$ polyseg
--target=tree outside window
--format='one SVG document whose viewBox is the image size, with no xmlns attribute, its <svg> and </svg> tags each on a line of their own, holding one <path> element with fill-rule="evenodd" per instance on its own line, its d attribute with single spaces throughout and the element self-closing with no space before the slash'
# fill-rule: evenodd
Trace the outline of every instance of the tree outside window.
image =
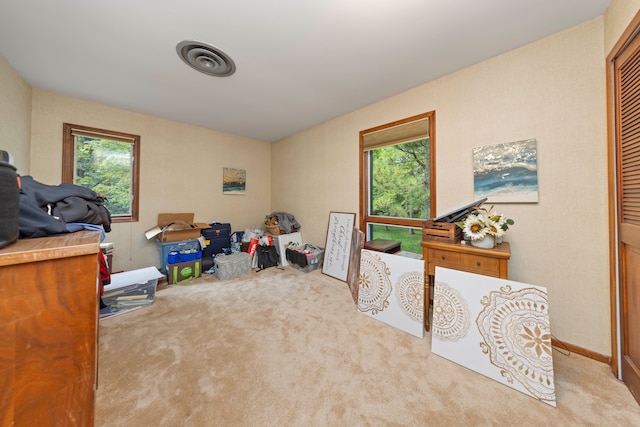
<svg viewBox="0 0 640 427">
<path fill-rule="evenodd" d="M 138 221 L 138 176 L 139 148 L 140 136 L 64 123 L 63 150 L 63 182 L 70 182 L 90 189 L 105 196 L 114 222 Z"/>
<path fill-rule="evenodd" d="M 404 218 L 426 218 L 430 212 L 430 192 L 429 188 L 430 180 L 429 172 L 430 154 L 429 139 L 420 139 L 420 140 L 397 145 L 393 145 L 371 150 L 371 176 L 372 180 L 371 191 L 371 215 Z"/>
</svg>

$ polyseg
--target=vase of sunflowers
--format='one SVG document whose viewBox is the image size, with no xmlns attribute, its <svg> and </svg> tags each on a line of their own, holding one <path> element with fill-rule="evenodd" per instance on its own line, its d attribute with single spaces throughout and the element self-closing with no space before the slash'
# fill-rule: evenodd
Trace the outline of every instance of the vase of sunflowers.
<svg viewBox="0 0 640 427">
<path fill-rule="evenodd" d="M 489 209 L 481 207 L 475 209 L 464 221 L 456 222 L 457 226 L 463 229 L 465 236 L 470 242 L 471 246 L 482 248 L 493 248 L 497 243 L 502 243 L 502 238 L 510 226 L 514 224 L 513 220 L 504 216 L 502 213 L 495 213 L 493 206 Z"/>
</svg>

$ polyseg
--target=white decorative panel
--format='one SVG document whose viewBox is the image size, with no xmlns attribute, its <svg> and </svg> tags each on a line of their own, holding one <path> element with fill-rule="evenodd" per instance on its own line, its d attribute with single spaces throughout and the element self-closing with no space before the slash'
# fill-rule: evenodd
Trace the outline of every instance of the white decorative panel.
<svg viewBox="0 0 640 427">
<path fill-rule="evenodd" d="M 433 306 L 432 335 L 432 352 L 555 407 L 556 403 L 548 301 L 546 288 L 502 279 L 436 267 Z"/>
<path fill-rule="evenodd" d="M 358 285 L 358 309 L 361 313 L 400 329 L 420 338 L 424 338 L 424 261 L 385 253 L 362 249 L 360 260 L 360 268 Z"/>
</svg>

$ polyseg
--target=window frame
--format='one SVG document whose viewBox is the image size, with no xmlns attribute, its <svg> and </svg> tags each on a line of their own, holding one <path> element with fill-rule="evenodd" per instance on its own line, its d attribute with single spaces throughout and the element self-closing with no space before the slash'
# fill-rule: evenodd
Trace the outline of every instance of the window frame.
<svg viewBox="0 0 640 427">
<path fill-rule="evenodd" d="M 112 215 L 112 222 L 116 223 L 137 222 L 139 218 L 139 175 L 140 153 L 140 136 L 121 132 L 108 130 L 73 124 L 63 123 L 62 177 L 62 183 L 74 183 L 75 155 L 75 140 L 73 132 L 83 133 L 90 137 L 99 137 L 132 144 L 132 151 L 133 157 L 131 174 L 132 180 L 132 190 L 131 211 L 130 215 Z"/>
<path fill-rule="evenodd" d="M 403 218 L 371 215 L 369 211 L 369 202 L 370 180 L 369 172 L 370 168 L 369 155 L 369 150 L 364 145 L 364 138 L 367 134 L 381 131 L 402 125 L 408 124 L 419 120 L 428 119 L 430 154 L 430 169 L 429 173 L 430 177 L 430 218 L 435 217 L 436 209 L 435 154 L 436 153 L 435 134 L 435 111 L 428 112 L 385 124 L 372 128 L 360 131 L 359 136 L 359 152 L 360 160 L 359 164 L 360 174 L 360 198 L 359 202 L 360 208 L 360 229 L 364 231 L 368 240 L 368 224 L 378 224 L 403 227 L 422 228 L 425 219 Z"/>
</svg>

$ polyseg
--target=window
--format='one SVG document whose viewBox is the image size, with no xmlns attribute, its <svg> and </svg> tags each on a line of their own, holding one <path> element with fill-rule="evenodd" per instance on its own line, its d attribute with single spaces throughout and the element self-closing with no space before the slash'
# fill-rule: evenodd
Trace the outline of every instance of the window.
<svg viewBox="0 0 640 427">
<path fill-rule="evenodd" d="M 90 189 L 106 197 L 108 206 L 111 213 L 113 222 L 129 222 L 138 220 L 139 159 L 140 141 L 140 136 L 64 123 L 63 128 L 63 151 L 62 182 L 73 183 Z"/>
<path fill-rule="evenodd" d="M 435 147 L 434 137 L 435 123 L 435 112 L 430 112 L 360 132 L 360 174 L 361 178 L 360 197 L 360 225 L 368 240 L 381 239 L 400 241 L 402 250 L 421 254 L 422 224 L 424 220 L 435 216 L 435 170 L 433 162 Z"/>
</svg>

